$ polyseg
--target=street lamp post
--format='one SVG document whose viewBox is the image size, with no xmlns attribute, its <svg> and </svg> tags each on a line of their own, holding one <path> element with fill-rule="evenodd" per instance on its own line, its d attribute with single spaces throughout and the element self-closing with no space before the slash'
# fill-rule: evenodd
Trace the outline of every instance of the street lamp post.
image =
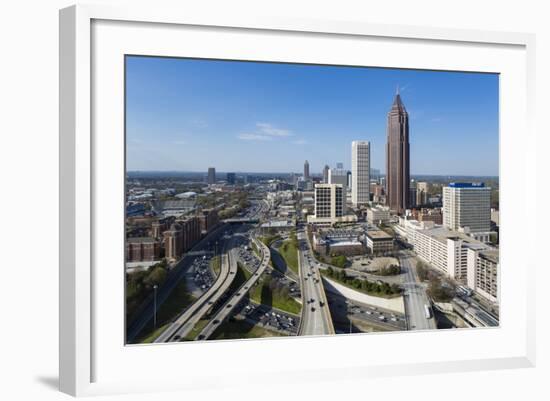
<svg viewBox="0 0 550 401">
<path fill-rule="evenodd" d="M 154 291 L 154 304 L 153 317 L 154 329 L 156 329 L 156 320 L 157 306 L 156 308 L 157 300 L 157 291 L 158 285 L 155 284 L 153 287 Z"/>
</svg>

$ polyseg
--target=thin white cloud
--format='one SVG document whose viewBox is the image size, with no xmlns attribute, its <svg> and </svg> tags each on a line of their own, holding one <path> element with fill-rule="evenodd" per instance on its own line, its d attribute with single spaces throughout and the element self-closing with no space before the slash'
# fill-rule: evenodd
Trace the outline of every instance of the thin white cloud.
<svg viewBox="0 0 550 401">
<path fill-rule="evenodd" d="M 238 139 L 250 141 L 269 141 L 273 140 L 271 136 L 256 134 L 247 134 L 246 133 L 238 135 Z"/>
<path fill-rule="evenodd" d="M 307 141 L 304 139 L 299 139 L 291 142 L 294 144 L 299 145 L 303 145 L 307 144 Z"/>
<path fill-rule="evenodd" d="M 256 126 L 257 126 L 260 133 L 264 135 L 276 137 L 285 137 L 292 136 L 292 134 L 289 130 L 277 128 L 271 124 L 267 123 L 257 123 Z"/>
<path fill-rule="evenodd" d="M 175 145 L 185 145 L 186 143 L 186 141 L 182 140 L 175 140 L 171 142 Z"/>
<path fill-rule="evenodd" d="M 408 84 L 402 85 L 404 86 L 399 86 L 399 90 L 401 94 L 402 93 L 406 91 L 410 86 L 409 82 Z"/>
</svg>

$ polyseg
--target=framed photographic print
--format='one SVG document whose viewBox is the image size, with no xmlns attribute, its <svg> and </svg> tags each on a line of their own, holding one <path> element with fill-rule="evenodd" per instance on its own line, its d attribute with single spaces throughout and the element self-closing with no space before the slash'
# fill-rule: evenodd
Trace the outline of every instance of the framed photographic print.
<svg viewBox="0 0 550 401">
<path fill-rule="evenodd" d="M 205 382 L 227 387 L 244 374 L 261 382 L 273 373 L 282 381 L 323 379 L 530 366 L 534 363 L 532 254 L 526 229 L 532 228 L 534 211 L 514 195 L 531 185 L 534 141 L 530 125 L 533 86 L 532 35 L 374 25 L 352 22 L 263 19 L 219 20 L 214 17 L 77 5 L 60 12 L 60 117 L 61 153 L 60 372 L 61 390 L 74 395 L 198 388 Z M 253 360 L 270 360 L 270 364 L 249 364 Z"/>
</svg>

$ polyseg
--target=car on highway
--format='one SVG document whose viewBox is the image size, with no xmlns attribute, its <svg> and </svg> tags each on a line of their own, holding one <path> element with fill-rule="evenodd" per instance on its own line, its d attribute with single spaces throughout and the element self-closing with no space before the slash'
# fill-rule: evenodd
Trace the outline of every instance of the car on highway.
<svg viewBox="0 0 550 401">
<path fill-rule="evenodd" d="M 213 322 L 213 324 L 218 324 L 220 321 L 217 319 L 216 318 Z"/>
<path fill-rule="evenodd" d="M 314 312 L 315 311 L 315 307 L 312 306 L 311 308 L 311 312 Z"/>
</svg>

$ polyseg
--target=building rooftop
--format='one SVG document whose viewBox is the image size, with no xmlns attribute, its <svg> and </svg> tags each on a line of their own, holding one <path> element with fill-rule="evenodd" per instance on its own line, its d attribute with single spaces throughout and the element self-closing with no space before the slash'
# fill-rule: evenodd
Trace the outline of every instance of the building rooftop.
<svg viewBox="0 0 550 401">
<path fill-rule="evenodd" d="M 263 228 L 270 228 L 285 227 L 294 226 L 293 222 L 290 220 L 275 220 L 277 221 L 272 221 L 265 223 L 264 223 L 260 226 Z"/>
<path fill-rule="evenodd" d="M 154 238 L 150 237 L 131 237 L 126 240 L 129 243 L 153 243 L 158 241 Z"/>
<path fill-rule="evenodd" d="M 367 237 L 368 237 L 374 240 L 388 239 L 392 239 L 393 237 L 387 233 L 381 230 L 370 230 L 366 232 Z"/>
<path fill-rule="evenodd" d="M 331 247 L 348 246 L 361 246 L 363 245 L 360 241 L 356 240 L 332 240 L 330 241 L 330 245 Z"/>
<path fill-rule="evenodd" d="M 494 248 L 489 248 L 491 249 L 486 249 L 482 250 L 479 254 L 484 258 L 494 263 L 499 263 L 499 250 Z"/>
<path fill-rule="evenodd" d="M 470 183 L 464 182 L 453 182 L 448 184 L 448 186 L 452 188 L 484 188 L 486 185 L 482 182 L 474 182 Z"/>
<path fill-rule="evenodd" d="M 468 247 L 472 249 L 479 250 L 492 249 L 486 244 L 480 241 L 475 239 L 464 233 L 451 230 L 443 226 L 436 225 L 435 227 L 424 229 L 419 230 L 430 236 L 436 240 L 442 243 L 446 243 L 448 239 L 456 240 L 460 240 Z"/>
</svg>

